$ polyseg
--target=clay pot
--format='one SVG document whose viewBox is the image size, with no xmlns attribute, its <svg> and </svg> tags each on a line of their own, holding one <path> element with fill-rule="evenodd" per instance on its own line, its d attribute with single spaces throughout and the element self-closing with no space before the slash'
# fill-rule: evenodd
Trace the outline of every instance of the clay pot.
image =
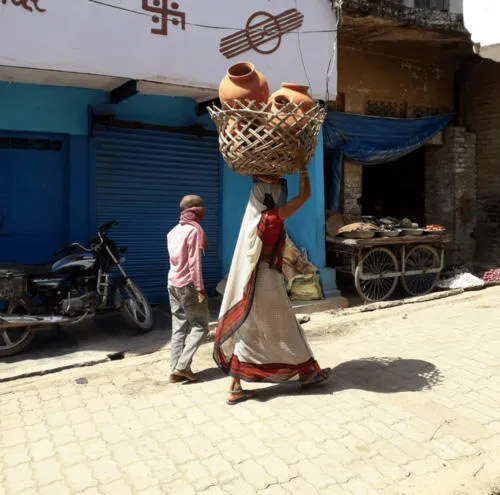
<svg viewBox="0 0 500 495">
<path fill-rule="evenodd" d="M 269 87 L 266 79 L 261 73 L 257 71 L 252 63 L 246 62 L 241 62 L 229 67 L 226 75 L 222 80 L 219 87 L 219 98 L 222 103 L 233 104 L 235 100 L 252 100 L 258 103 L 264 103 L 268 101 L 269 97 Z"/>
<path fill-rule="evenodd" d="M 273 93 L 269 99 L 269 103 L 271 108 L 271 112 L 277 115 L 281 113 L 282 109 L 292 101 L 287 95 L 283 94 L 278 91 L 278 92 Z M 278 119 L 272 119 L 272 124 L 280 124 L 283 122 L 291 126 L 296 122 L 295 118 L 291 116 L 283 121 Z"/>
<path fill-rule="evenodd" d="M 272 95 L 283 95 L 288 97 L 293 103 L 297 104 L 301 103 L 301 112 L 306 113 L 314 107 L 315 103 L 311 96 L 308 93 L 309 87 L 304 85 L 300 85 L 292 83 L 282 83 L 282 87 Z"/>
</svg>

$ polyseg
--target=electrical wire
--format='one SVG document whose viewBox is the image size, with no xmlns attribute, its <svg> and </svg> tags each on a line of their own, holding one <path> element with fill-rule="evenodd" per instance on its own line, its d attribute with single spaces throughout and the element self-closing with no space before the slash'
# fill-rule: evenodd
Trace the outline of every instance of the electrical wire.
<svg viewBox="0 0 500 495">
<path fill-rule="evenodd" d="M 336 11 L 336 28 L 331 30 L 326 29 L 318 30 L 303 30 L 305 31 L 294 30 L 289 33 L 284 33 L 285 35 L 295 32 L 297 36 L 299 55 L 306 79 L 312 92 L 312 86 L 309 78 L 302 48 L 301 38 L 301 34 L 332 33 L 337 33 L 341 24 L 342 14 L 342 0 L 338 0 L 333 6 Z M 326 72 L 325 104 L 329 99 L 329 85 L 331 76 L 335 68 L 335 64 L 337 55 L 337 47 L 336 40 L 334 37 L 333 44 L 332 55 L 329 60 Z M 139 11 L 111 4 L 101 0 L 87 0 L 88 2 L 126 12 L 151 17 L 154 15 L 149 12 Z M 184 24 L 195 27 L 207 29 L 220 30 L 240 31 L 241 28 L 225 26 L 217 26 L 197 23 L 193 23 L 185 21 Z M 176 20 L 162 17 L 162 19 L 172 23 Z M 298 11 L 298 2 L 295 0 L 295 6 Z"/>
<path fill-rule="evenodd" d="M 335 39 L 333 40 L 332 55 L 329 60 L 326 73 L 326 81 L 325 102 L 326 105 L 330 98 L 329 89 L 329 85 L 331 76 L 334 70 L 336 65 L 337 55 L 337 40 Z M 335 31 L 339 31 L 339 26 L 343 21 L 343 17 L 342 6 L 343 0 L 338 0 L 334 7 L 336 11 L 336 27 Z"/>
<path fill-rule="evenodd" d="M 297 37 L 299 52 L 300 57 L 302 65 L 309 87 L 310 88 L 312 93 L 312 86 L 308 75 L 306 66 L 303 54 L 301 41 L 300 34 L 300 33 L 297 29 Z M 299 1 L 295 0 L 295 6 L 298 11 L 298 2 Z"/>
<path fill-rule="evenodd" d="M 155 14 L 150 13 L 127 8 L 116 5 L 111 4 L 101 0 L 87 0 L 88 2 L 122 11 L 145 16 L 151 17 Z M 188 22 L 186 20 L 185 25 L 207 29 L 220 30 L 240 31 L 242 27 L 219 26 L 204 24 Z M 334 30 L 314 30 L 294 31 L 301 34 L 329 33 L 336 32 L 335 28 Z M 167 22 L 174 23 L 174 20 L 167 17 Z M 162 17 L 162 21 L 166 19 Z"/>
</svg>

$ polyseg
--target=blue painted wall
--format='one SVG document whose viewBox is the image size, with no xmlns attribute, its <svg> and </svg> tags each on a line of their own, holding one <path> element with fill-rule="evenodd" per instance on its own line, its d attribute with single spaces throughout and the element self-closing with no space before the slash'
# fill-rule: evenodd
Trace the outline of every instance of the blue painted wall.
<svg viewBox="0 0 500 495">
<path fill-rule="evenodd" d="M 161 125 L 180 126 L 202 125 L 208 129 L 215 129 L 208 115 L 201 117 L 196 116 L 196 102 L 189 98 L 175 98 L 163 96 L 137 95 L 117 105 L 108 105 L 108 94 L 104 91 L 0 82 L 0 130 L 64 134 L 68 136 L 69 198 L 69 224 L 68 239 L 84 242 L 94 235 L 95 185 L 92 150 L 94 146 L 88 136 L 90 107 L 96 113 L 113 113 L 120 119 Z M 312 197 L 303 207 L 299 213 L 288 222 L 289 233 L 298 246 L 306 248 L 311 261 L 318 267 L 325 267 L 325 247 L 323 167 L 322 141 L 321 137 L 317 152 L 309 167 L 312 186 Z M 221 212 L 208 212 L 208 214 L 221 214 L 222 237 L 221 243 L 223 274 L 228 272 L 241 221 L 249 194 L 251 180 L 233 173 L 221 160 L 222 188 L 222 199 Z M 289 177 L 289 188 L 291 197 L 297 193 L 298 177 Z"/>
<path fill-rule="evenodd" d="M 196 115 L 196 103 L 193 99 L 143 95 L 137 95 L 117 105 L 108 104 L 109 96 L 107 92 L 80 88 L 47 86 L 0 82 L 0 131 L 21 131 L 27 138 L 37 133 L 37 137 L 49 137 L 53 134 L 64 135 L 67 139 L 67 156 L 69 200 L 69 220 L 67 240 L 85 242 L 94 235 L 94 209 L 93 201 L 95 185 L 92 155 L 92 143 L 88 136 L 90 108 L 95 113 L 113 113 L 120 119 L 175 126 L 189 126 L 195 124 L 201 124 L 208 128 L 214 126 L 208 116 L 200 118 Z"/>
<path fill-rule="evenodd" d="M 319 268 L 324 267 L 326 262 L 325 257 L 325 229 L 324 196 L 323 161 L 323 151 L 322 136 L 320 136 L 317 151 L 309 167 L 312 191 L 312 197 L 299 211 L 296 215 L 287 221 L 287 226 L 289 235 L 299 248 L 306 248 L 310 261 Z M 223 254 L 223 268 L 225 274 L 229 271 L 232 256 L 251 187 L 251 178 L 240 176 L 224 165 L 223 174 L 223 193 L 222 218 L 223 240 L 222 250 Z M 298 194 L 298 175 L 288 177 L 289 199 Z"/>
<path fill-rule="evenodd" d="M 118 119 L 132 121 L 137 121 L 150 124 L 172 126 L 185 127 L 195 125 L 202 125 L 208 129 L 216 129 L 208 114 L 198 118 L 196 111 L 196 102 L 191 98 L 146 95 L 138 94 L 116 105 L 106 104 L 98 105 L 93 108 L 94 113 L 98 114 L 105 113 L 113 113 Z"/>
<path fill-rule="evenodd" d="M 0 129 L 7 130 L 54 133 L 60 133 L 72 135 L 88 135 L 88 106 L 104 103 L 108 97 L 106 92 L 75 88 L 23 84 L 0 82 Z"/>
<path fill-rule="evenodd" d="M 67 148 L 66 164 L 68 171 L 69 206 L 67 240 L 86 242 L 92 233 L 89 221 L 89 165 L 88 144 L 89 106 L 105 103 L 108 98 L 107 92 L 78 88 L 46 86 L 0 82 L 0 131 L 12 131 L 21 132 L 24 137 L 59 137 L 63 135 L 66 139 Z"/>
</svg>

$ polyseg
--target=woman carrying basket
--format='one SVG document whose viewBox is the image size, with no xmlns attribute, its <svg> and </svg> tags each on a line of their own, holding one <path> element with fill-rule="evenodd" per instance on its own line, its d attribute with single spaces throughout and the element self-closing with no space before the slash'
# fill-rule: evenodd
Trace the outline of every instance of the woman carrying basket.
<svg viewBox="0 0 500 495">
<path fill-rule="evenodd" d="M 286 237 L 284 221 L 297 212 L 310 196 L 310 182 L 306 169 L 300 172 L 300 184 L 299 195 L 287 203 L 286 180 L 269 177 L 255 177 L 252 189 L 241 227 L 224 294 L 214 345 L 214 358 L 219 367 L 231 377 L 228 404 L 233 405 L 254 397 L 255 393 L 241 389 L 241 381 L 279 383 L 297 377 L 303 387 L 314 386 L 327 378 L 330 369 L 322 370 L 316 361 L 292 309 L 281 270 Z"/>
</svg>

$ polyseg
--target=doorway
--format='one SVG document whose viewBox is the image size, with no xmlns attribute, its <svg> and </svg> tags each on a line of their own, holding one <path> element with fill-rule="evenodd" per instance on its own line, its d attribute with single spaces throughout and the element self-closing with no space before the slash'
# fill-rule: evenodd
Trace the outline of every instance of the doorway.
<svg viewBox="0 0 500 495">
<path fill-rule="evenodd" d="M 59 250 L 67 241 L 67 200 L 66 189 L 67 174 L 63 140 L 0 136 L 0 261 L 32 264 L 49 262 L 55 251 Z"/>
<path fill-rule="evenodd" d="M 421 148 L 393 162 L 384 163 L 379 165 L 363 165 L 362 192 L 362 215 L 374 215 L 379 218 L 384 217 L 394 217 L 400 219 L 407 218 L 424 226 L 425 220 L 425 147 Z"/>
</svg>

